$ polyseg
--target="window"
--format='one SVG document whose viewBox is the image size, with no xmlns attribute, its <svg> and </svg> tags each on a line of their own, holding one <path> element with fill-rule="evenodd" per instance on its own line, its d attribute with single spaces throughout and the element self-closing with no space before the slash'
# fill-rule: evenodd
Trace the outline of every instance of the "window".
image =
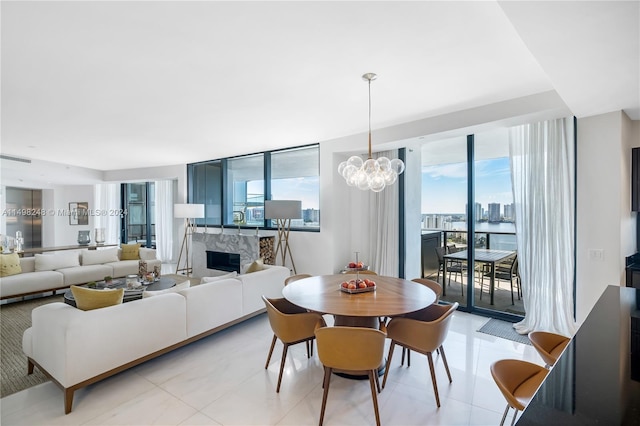
<svg viewBox="0 0 640 426">
<path fill-rule="evenodd" d="M 264 227 L 275 228 L 276 224 L 264 219 L 264 200 L 302 200 L 302 219 L 292 220 L 291 229 L 319 229 L 320 220 L 319 203 L 319 145 L 312 145 L 209 161 L 188 165 L 189 203 L 200 203 L 205 205 L 205 218 L 196 220 L 199 226 L 245 227 L 249 228 Z"/>
<path fill-rule="evenodd" d="M 302 200 L 302 219 L 291 221 L 291 228 L 300 228 L 304 227 L 319 228 L 320 219 L 319 204 L 319 152 L 317 146 L 312 146 L 279 151 L 271 154 L 271 200 Z"/>
<path fill-rule="evenodd" d="M 122 232 L 121 241 L 124 243 L 139 243 L 146 247 L 155 247 L 155 194 L 153 181 L 138 183 L 122 184 L 122 208 L 128 213 L 122 217 Z"/>
</svg>

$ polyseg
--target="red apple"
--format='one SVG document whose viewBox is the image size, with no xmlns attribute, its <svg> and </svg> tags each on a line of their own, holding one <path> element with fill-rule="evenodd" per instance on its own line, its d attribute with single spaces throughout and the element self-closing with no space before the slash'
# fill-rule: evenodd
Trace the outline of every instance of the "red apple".
<svg viewBox="0 0 640 426">
<path fill-rule="evenodd" d="M 363 268 L 364 265 L 363 262 L 362 263 L 361 261 L 357 263 L 356 266 L 358 268 Z"/>
<path fill-rule="evenodd" d="M 357 266 L 358 265 L 354 262 L 350 262 L 348 265 L 349 268 L 356 268 Z"/>
<path fill-rule="evenodd" d="M 348 284 L 346 281 L 341 283 L 341 287 L 346 288 L 348 288 Z"/>
<path fill-rule="evenodd" d="M 367 288 L 367 284 L 363 282 L 360 282 L 358 285 L 359 288 Z"/>
<path fill-rule="evenodd" d="M 349 283 L 348 286 L 349 289 L 356 289 L 357 287 L 355 283 Z"/>
<path fill-rule="evenodd" d="M 374 287 L 376 285 L 374 281 L 369 281 L 367 284 L 368 287 Z"/>
</svg>

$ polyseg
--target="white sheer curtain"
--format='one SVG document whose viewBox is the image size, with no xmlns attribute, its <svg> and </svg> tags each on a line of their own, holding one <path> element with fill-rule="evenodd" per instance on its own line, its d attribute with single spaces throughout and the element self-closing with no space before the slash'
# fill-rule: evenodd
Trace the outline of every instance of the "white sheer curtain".
<svg viewBox="0 0 640 426">
<path fill-rule="evenodd" d="M 392 185 L 386 186 L 384 190 L 378 193 L 371 192 L 369 198 L 369 233 L 372 250 L 369 268 L 381 275 L 397 277 L 399 268 L 399 233 L 398 226 L 399 220 L 398 197 L 398 181 Z M 378 158 L 384 156 L 391 159 L 397 157 L 396 151 L 385 151 L 373 154 L 374 158 Z"/>
<path fill-rule="evenodd" d="M 173 180 L 154 181 L 155 193 L 155 223 L 156 237 L 156 252 L 157 258 L 166 263 L 173 262 L 173 236 L 174 232 L 173 225 L 173 209 L 174 201 Z"/>
<path fill-rule="evenodd" d="M 544 330 L 571 336 L 576 332 L 573 316 L 574 243 L 574 151 L 573 142 L 568 136 L 566 119 L 558 119 L 510 128 L 510 152 L 512 179 L 515 207 L 517 247 L 525 311 L 525 319 L 513 326 L 522 335 L 534 330 Z"/>
<path fill-rule="evenodd" d="M 120 184 L 95 184 L 94 201 L 96 212 L 100 212 L 100 215 L 94 215 L 94 228 L 105 228 L 105 244 L 118 244 L 120 236 L 120 228 L 121 220 L 119 212 L 121 208 L 120 201 Z M 95 239 L 95 233 L 92 237 L 92 241 Z"/>
</svg>

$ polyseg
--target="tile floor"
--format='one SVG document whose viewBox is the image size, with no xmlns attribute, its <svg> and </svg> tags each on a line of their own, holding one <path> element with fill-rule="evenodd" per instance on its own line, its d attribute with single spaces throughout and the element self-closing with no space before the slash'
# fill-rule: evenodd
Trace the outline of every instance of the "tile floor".
<svg viewBox="0 0 640 426">
<path fill-rule="evenodd" d="M 72 412 L 64 416 L 62 390 L 49 382 L 0 399 L 1 425 L 301 425 L 314 425 L 318 424 L 322 393 L 322 367 L 316 356 L 307 359 L 304 345 L 296 345 L 289 350 L 280 394 L 275 392 L 282 346 L 278 342 L 268 370 L 264 366 L 272 335 L 266 313 L 214 335 L 76 392 Z M 494 360 L 506 358 L 523 359 L 543 364 L 531 346 L 475 332 L 489 319 L 456 311 L 444 346 L 454 382 L 449 384 L 440 357 L 436 358 L 437 379 L 442 405 L 438 410 L 436 406 L 426 357 L 413 352 L 411 368 L 400 366 L 400 348 L 396 349 L 387 384 L 378 398 L 382 425 L 498 425 L 506 403 L 490 376 L 489 367 Z M 325 417 L 324 425 L 354 425 L 375 424 L 368 381 L 356 381 L 333 376 Z"/>
</svg>

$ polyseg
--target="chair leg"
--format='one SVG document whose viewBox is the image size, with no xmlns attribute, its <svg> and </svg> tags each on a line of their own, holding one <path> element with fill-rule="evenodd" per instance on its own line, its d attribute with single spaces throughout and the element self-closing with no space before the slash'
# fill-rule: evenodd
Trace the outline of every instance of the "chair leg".
<svg viewBox="0 0 640 426">
<path fill-rule="evenodd" d="M 449 382 L 452 383 L 452 379 L 448 365 L 448 364 L 443 346 L 441 345 L 439 348 L 439 352 L 442 357 L 443 363 L 449 379 Z"/>
<path fill-rule="evenodd" d="M 514 414 L 512 419 L 511 426 L 514 426 L 516 419 L 518 411 L 517 409 L 514 409 Z"/>
<path fill-rule="evenodd" d="M 404 363 L 406 352 L 407 349 L 404 347 L 402 347 L 401 365 L 402 366 L 404 365 Z"/>
<path fill-rule="evenodd" d="M 319 422 L 319 426 L 322 426 L 323 422 L 326 405 L 328 394 L 329 388 L 332 368 L 324 366 L 325 373 L 324 378 L 323 384 L 324 382 L 323 400 L 322 398 L 321 412 Z"/>
<path fill-rule="evenodd" d="M 283 349 L 281 363 L 279 375 L 278 379 L 276 392 L 279 393 L 282 377 L 288 349 L 289 344 L 285 343 Z"/>
<path fill-rule="evenodd" d="M 410 349 L 407 349 L 407 367 L 410 367 L 410 353 L 411 353 Z"/>
<path fill-rule="evenodd" d="M 375 381 L 374 376 L 378 377 L 377 376 L 377 372 L 373 371 L 375 370 L 370 370 L 368 373 L 371 390 L 372 397 L 375 415 L 376 421 L 376 426 L 380 426 L 380 421 L 377 398 L 376 389 L 374 382 Z"/>
<path fill-rule="evenodd" d="M 437 405 L 438 409 L 441 406 L 439 396 L 435 372 L 434 365 L 431 353 L 427 353 L 427 356 L 430 368 L 432 382 L 434 390 Z"/>
<path fill-rule="evenodd" d="M 510 281 L 511 293 L 512 305 L 515 305 L 513 291 L 513 278 L 511 278 Z"/>
<path fill-rule="evenodd" d="M 276 343 L 277 339 L 276 335 L 274 334 L 271 345 L 268 355 L 267 360 L 265 364 L 265 369 L 267 369 Z"/>
<path fill-rule="evenodd" d="M 506 408 L 503 414 L 503 416 L 501 421 L 500 426 L 503 426 L 504 424 L 504 422 L 508 413 L 510 406 L 507 404 Z"/>
<path fill-rule="evenodd" d="M 383 378 L 382 389 L 384 389 L 389 371 L 393 354 L 393 353 L 395 346 L 395 341 L 392 340 L 391 344 L 390 345 L 389 353 L 387 359 L 384 376 Z"/>
<path fill-rule="evenodd" d="M 379 375 L 377 370 L 374 370 L 374 377 L 376 385 L 377 391 L 379 393 L 381 392 L 381 388 L 379 379 Z"/>
</svg>

